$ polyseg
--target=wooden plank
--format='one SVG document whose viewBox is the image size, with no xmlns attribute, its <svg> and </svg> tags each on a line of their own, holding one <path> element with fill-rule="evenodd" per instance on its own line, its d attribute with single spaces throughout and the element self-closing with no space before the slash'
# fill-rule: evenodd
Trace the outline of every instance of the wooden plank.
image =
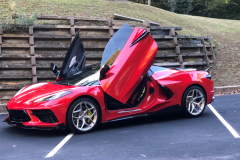
<svg viewBox="0 0 240 160">
<path fill-rule="evenodd" d="M 70 16 L 59 16 L 43 15 L 37 15 L 36 18 L 40 20 L 68 20 L 73 19 L 77 20 L 90 21 L 107 21 L 107 19 L 105 18 L 92 18 L 86 17 Z M 15 14 L 12 14 L 12 18 L 14 19 L 20 17 L 29 16 L 31 15 L 26 15 L 16 14 L 16 17 Z"/>
<path fill-rule="evenodd" d="M 74 28 L 82 30 L 109 30 L 109 26 L 79 26 L 75 25 Z"/>
<path fill-rule="evenodd" d="M 186 66 L 187 64 L 188 66 L 191 65 L 195 66 L 196 65 L 204 65 L 208 64 L 204 61 L 205 62 L 184 62 L 182 63 Z"/>
<path fill-rule="evenodd" d="M 161 49 L 175 48 L 175 46 L 173 45 L 169 45 L 171 44 L 167 45 L 162 45 L 158 44 L 158 48 Z"/>
<path fill-rule="evenodd" d="M 201 57 L 205 56 L 205 53 L 180 53 L 185 57 Z"/>
<path fill-rule="evenodd" d="M 65 49 L 69 48 L 69 45 L 65 44 L 58 45 L 48 44 L 36 44 L 35 43 L 34 48 L 39 49 Z"/>
<path fill-rule="evenodd" d="M 0 54 L 0 58 L 3 59 L 28 59 L 31 57 L 28 55 L 14 54 L 2 54 L 1 56 Z"/>
<path fill-rule="evenodd" d="M 26 85 L 6 85 L 8 86 L 4 85 L 0 85 L 0 91 L 3 90 L 18 90 L 24 87 Z"/>
<path fill-rule="evenodd" d="M 172 57 L 177 57 L 179 55 L 175 54 L 158 54 L 157 53 L 156 58 Z"/>
<path fill-rule="evenodd" d="M 180 44 L 179 46 L 182 48 L 202 48 L 203 46 L 203 44 Z"/>
<path fill-rule="evenodd" d="M 182 30 L 182 27 L 164 27 L 154 26 L 150 26 L 151 31 L 162 30 L 171 30 L 171 28 L 174 28 L 176 30 Z"/>
<path fill-rule="evenodd" d="M 69 47 L 69 45 L 65 44 L 58 45 L 48 44 L 36 44 L 33 46 L 37 49 L 45 49 L 43 48 L 48 49 L 68 49 Z M 85 45 L 84 48 L 87 49 L 104 49 L 105 47 L 105 45 Z"/>
<path fill-rule="evenodd" d="M 115 14 L 114 12 L 114 19 L 128 20 L 133 21 L 143 22 L 144 20 L 131 17 L 124 16 L 119 14 Z M 149 21 L 149 22 L 151 25 L 155 25 L 159 26 L 161 24 L 158 23 Z"/>
<path fill-rule="evenodd" d="M 36 35 L 35 34 L 34 39 L 71 39 L 72 36 L 70 35 Z M 81 38 L 82 40 L 82 35 Z"/>
<path fill-rule="evenodd" d="M 180 63 L 178 62 L 174 62 L 172 63 L 154 63 L 154 65 L 161 66 L 169 67 L 172 66 L 180 66 Z"/>
<path fill-rule="evenodd" d="M 202 36 L 190 36 L 180 35 L 176 35 L 177 38 L 182 39 L 199 39 L 199 40 L 203 38 L 204 39 L 208 39 L 208 38 L 212 39 L 214 37 Z"/>
<path fill-rule="evenodd" d="M 160 40 L 163 39 L 161 40 L 169 39 L 173 39 L 173 37 L 169 35 L 152 35 L 152 37 L 156 40 Z"/>
<path fill-rule="evenodd" d="M 15 79 L 13 80 L 17 79 L 16 80 L 28 79 L 32 79 L 32 76 L 30 75 L 4 75 L 0 77 L 0 80 L 10 80 Z"/>
<path fill-rule="evenodd" d="M 30 35 L 28 34 L 3 34 L 2 37 L 7 38 L 29 38 Z"/>
<path fill-rule="evenodd" d="M 36 29 L 55 29 L 53 28 L 59 29 L 63 28 L 64 29 L 69 29 L 72 27 L 69 25 L 34 25 L 33 28 Z"/>
<path fill-rule="evenodd" d="M 0 100 L 9 100 L 13 97 L 11 96 L 4 96 L 0 98 Z"/>
<path fill-rule="evenodd" d="M 2 44 L 2 48 L 30 48 L 30 44 Z"/>
<path fill-rule="evenodd" d="M 9 64 L 0 64 L 0 69 L 14 69 L 18 68 L 19 69 L 31 69 L 31 65 L 29 64 L 20 64 L 22 63 L 16 64 L 11 64 L 13 63 Z"/>
</svg>

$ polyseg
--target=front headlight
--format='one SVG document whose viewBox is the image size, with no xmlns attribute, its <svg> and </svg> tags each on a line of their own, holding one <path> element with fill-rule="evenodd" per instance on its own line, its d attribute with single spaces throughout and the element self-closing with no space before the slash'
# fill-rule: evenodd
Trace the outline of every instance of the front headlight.
<svg viewBox="0 0 240 160">
<path fill-rule="evenodd" d="M 40 102 L 53 100 L 67 95 L 73 92 L 69 91 L 64 91 L 62 92 L 61 92 L 54 94 L 41 98 L 38 99 L 33 102 Z"/>
</svg>

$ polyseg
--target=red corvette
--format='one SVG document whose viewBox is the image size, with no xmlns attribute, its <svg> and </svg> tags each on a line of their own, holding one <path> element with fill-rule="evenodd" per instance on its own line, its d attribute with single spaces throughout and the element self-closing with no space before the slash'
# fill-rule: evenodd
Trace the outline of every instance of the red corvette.
<svg viewBox="0 0 240 160">
<path fill-rule="evenodd" d="M 213 86 L 213 82 L 209 73 L 204 71 L 197 71 L 193 69 L 182 69 L 178 68 L 172 69 L 157 66 L 153 65 L 158 48 L 157 44 L 147 30 L 138 28 L 132 29 L 128 24 L 124 24 L 110 40 L 104 51 L 101 64 L 96 64 L 85 66 L 86 61 L 84 48 L 81 40 L 79 34 L 76 35 L 65 57 L 61 70 L 59 72 L 55 65 L 51 64 L 52 70 L 57 77 L 56 82 L 48 82 L 33 84 L 22 89 L 7 103 L 8 117 L 4 120 L 9 124 L 31 129 L 67 129 L 72 132 L 77 133 L 83 133 L 91 131 L 100 123 L 130 118 L 137 116 L 144 116 L 162 110 L 162 111 L 171 109 L 176 110 L 181 110 L 186 115 L 190 117 L 196 117 L 202 114 L 207 104 L 211 103 L 214 93 Z"/>
</svg>

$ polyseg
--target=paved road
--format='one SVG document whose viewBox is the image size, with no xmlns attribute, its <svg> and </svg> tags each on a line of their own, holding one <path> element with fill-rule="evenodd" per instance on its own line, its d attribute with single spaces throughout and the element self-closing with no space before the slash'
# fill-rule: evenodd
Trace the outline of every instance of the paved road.
<svg viewBox="0 0 240 160">
<path fill-rule="evenodd" d="M 177 113 L 173 113 L 164 115 L 159 115 L 147 117 L 142 117 L 121 121 L 102 124 L 99 129 L 92 133 L 80 135 L 75 135 L 51 158 L 46 159 L 83 159 L 90 160 L 137 159 L 185 159 L 240 159 L 240 138 L 235 138 L 209 108 L 207 107 L 203 115 L 198 118 L 184 118 Z M 0 123 L 0 160 L 11 159 L 19 159 L 29 160 L 45 159 L 46 155 L 64 139 L 68 134 L 67 132 L 26 130 L 10 126 L 4 123 Z M 235 130 L 240 135 L 240 95 L 228 95 L 226 96 L 218 96 L 212 105 L 217 111 Z M 4 119 L 5 115 L 0 115 L 0 119 Z"/>
</svg>

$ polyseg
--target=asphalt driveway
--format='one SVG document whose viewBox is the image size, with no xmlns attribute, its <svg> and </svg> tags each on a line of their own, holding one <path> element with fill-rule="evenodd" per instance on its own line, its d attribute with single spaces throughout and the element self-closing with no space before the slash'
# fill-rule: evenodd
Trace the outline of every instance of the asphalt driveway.
<svg viewBox="0 0 240 160">
<path fill-rule="evenodd" d="M 88 134 L 74 135 L 67 140 L 50 158 L 45 157 L 70 133 L 59 131 L 49 131 L 27 130 L 10 126 L 5 123 L 0 123 L 0 159 L 19 159 L 35 159 L 92 159 L 96 160 L 117 159 L 202 159 L 240 159 L 240 138 L 235 138 L 229 129 L 219 119 L 208 106 L 203 114 L 200 118 L 185 118 L 177 113 L 171 113 L 163 115 L 158 115 L 146 117 L 142 117 L 103 124 L 94 132 Z M 228 95 L 224 96 L 217 96 L 212 106 L 235 131 L 240 135 L 240 95 Z M 7 115 L 0 115 L 2 121 Z"/>
</svg>

